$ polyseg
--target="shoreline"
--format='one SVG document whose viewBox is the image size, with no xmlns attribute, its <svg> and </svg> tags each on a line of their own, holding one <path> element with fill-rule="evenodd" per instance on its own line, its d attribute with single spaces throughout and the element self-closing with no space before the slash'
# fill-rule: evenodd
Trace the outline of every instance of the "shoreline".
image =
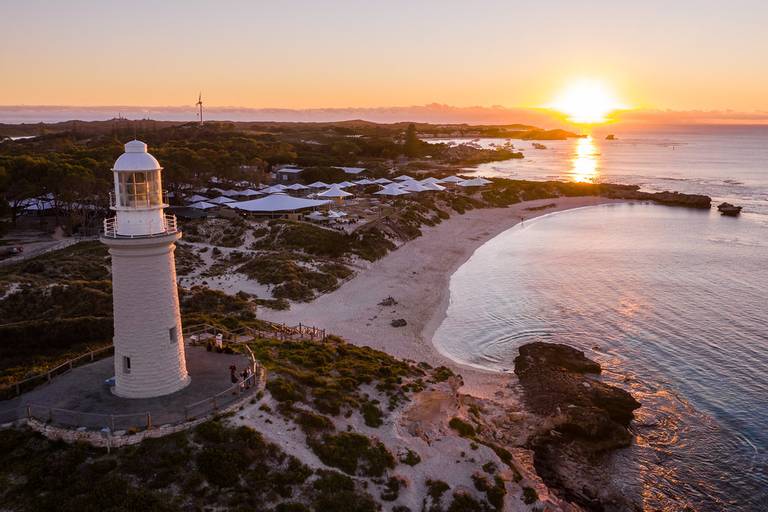
<svg viewBox="0 0 768 512">
<path fill-rule="evenodd" d="M 295 324 L 300 322 L 324 328 L 354 344 L 369 346 L 400 358 L 426 362 L 434 366 L 447 366 L 461 374 L 464 381 L 462 392 L 482 398 L 508 398 L 518 403 L 520 397 L 508 393 L 513 375 L 477 368 L 454 360 L 441 352 L 433 343 L 434 334 L 446 316 L 450 299 L 450 278 L 483 244 L 518 224 L 522 215 L 528 220 L 550 214 L 578 208 L 626 201 L 593 196 L 525 201 L 506 208 L 475 209 L 452 217 L 435 226 L 422 228 L 422 236 L 409 241 L 357 273 L 355 277 L 335 290 L 308 303 L 292 303 L 290 311 L 260 310 L 259 315 L 268 320 Z M 389 322 L 401 318 L 406 320 L 407 326 L 393 328 Z M 380 302 L 390 296 L 398 303 L 393 306 L 381 306 Z M 552 208 L 528 211 L 528 209 L 554 203 Z"/>
</svg>

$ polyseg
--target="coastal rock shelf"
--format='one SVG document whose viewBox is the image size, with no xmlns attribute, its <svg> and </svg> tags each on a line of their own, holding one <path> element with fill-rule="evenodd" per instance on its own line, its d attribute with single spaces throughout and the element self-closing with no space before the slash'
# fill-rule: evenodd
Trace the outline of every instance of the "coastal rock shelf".
<svg viewBox="0 0 768 512">
<path fill-rule="evenodd" d="M 640 405 L 628 392 L 596 380 L 588 375 L 598 375 L 601 371 L 600 365 L 586 357 L 583 352 L 566 345 L 537 342 L 520 346 L 520 354 L 515 360 L 515 371 L 524 390 L 524 400 L 533 413 L 542 417 L 544 428 L 529 439 L 530 448 L 534 451 L 534 464 L 538 473 L 549 487 L 560 492 L 564 498 L 591 510 L 630 510 L 635 507 L 622 495 L 612 491 L 608 475 L 603 475 L 600 462 L 613 450 L 629 446 L 633 437 L 628 427 Z"/>
</svg>

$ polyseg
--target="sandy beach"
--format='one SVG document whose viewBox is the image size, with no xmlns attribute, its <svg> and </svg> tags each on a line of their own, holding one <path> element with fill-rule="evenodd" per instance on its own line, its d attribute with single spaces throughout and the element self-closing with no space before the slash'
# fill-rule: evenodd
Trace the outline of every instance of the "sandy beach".
<svg viewBox="0 0 768 512">
<path fill-rule="evenodd" d="M 259 316 L 272 321 L 294 325 L 300 323 L 321 327 L 358 345 L 367 345 L 401 358 L 427 362 L 433 366 L 446 365 L 463 375 L 465 385 L 461 391 L 477 396 L 501 398 L 512 376 L 479 370 L 458 364 L 439 353 L 432 343 L 433 335 L 445 316 L 450 297 L 449 287 L 450 277 L 484 243 L 520 222 L 521 215 L 527 220 L 558 211 L 613 202 L 603 197 L 568 197 L 524 202 L 508 208 L 479 209 L 456 215 L 436 226 L 423 228 L 423 236 L 409 242 L 362 270 L 353 278 L 334 291 L 317 298 L 314 302 L 292 304 L 289 311 L 259 310 Z M 391 296 L 398 302 L 393 306 L 381 306 L 381 301 Z M 406 320 L 407 326 L 393 327 L 390 321 L 401 318 Z M 555 205 L 541 210 L 527 210 L 549 204 Z"/>
</svg>

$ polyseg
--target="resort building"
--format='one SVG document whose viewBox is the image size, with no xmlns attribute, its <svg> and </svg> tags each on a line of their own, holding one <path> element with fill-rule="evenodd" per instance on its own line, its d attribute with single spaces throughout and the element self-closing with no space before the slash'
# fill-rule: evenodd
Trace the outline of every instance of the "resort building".
<svg viewBox="0 0 768 512">
<path fill-rule="evenodd" d="M 299 182 L 301 173 L 304 171 L 303 169 L 289 166 L 278 169 L 275 172 L 275 181 L 280 184 L 286 185 Z"/>
</svg>

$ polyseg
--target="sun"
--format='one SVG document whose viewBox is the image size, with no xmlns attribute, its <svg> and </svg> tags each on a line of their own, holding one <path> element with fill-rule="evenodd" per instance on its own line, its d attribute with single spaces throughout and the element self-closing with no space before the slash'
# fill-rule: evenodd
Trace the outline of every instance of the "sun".
<svg viewBox="0 0 768 512">
<path fill-rule="evenodd" d="M 558 111 L 566 115 L 569 121 L 580 124 L 597 124 L 606 122 L 612 112 L 627 108 L 604 83 L 597 80 L 579 80 L 568 85 L 547 107 Z"/>
</svg>

